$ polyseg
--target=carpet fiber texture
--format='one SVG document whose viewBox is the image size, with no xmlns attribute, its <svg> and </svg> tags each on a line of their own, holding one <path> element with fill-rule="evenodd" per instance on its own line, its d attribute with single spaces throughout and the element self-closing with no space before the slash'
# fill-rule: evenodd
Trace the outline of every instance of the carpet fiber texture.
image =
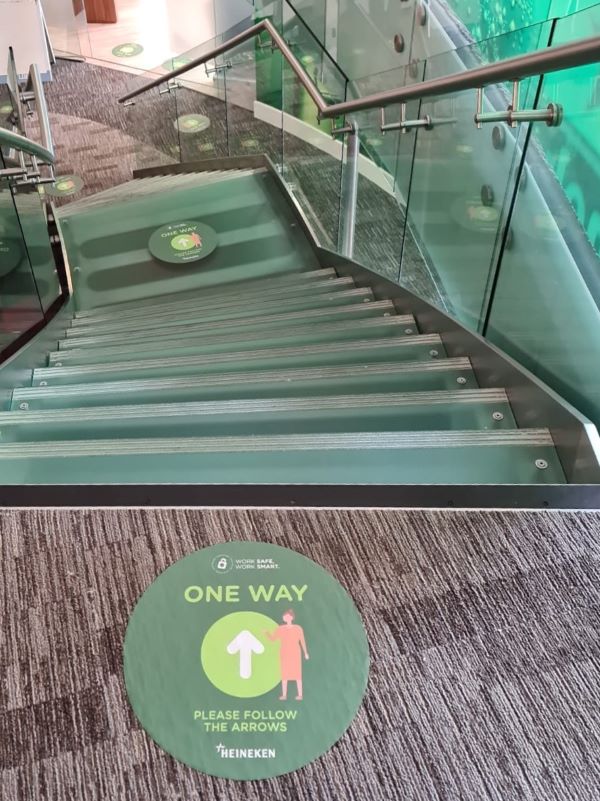
<svg viewBox="0 0 600 801">
<path fill-rule="evenodd" d="M 600 796 L 600 516 L 596 514 L 400 511 L 232 510 L 13 510 L 0 512 L 1 600 L 0 793 L 1 801 L 229 801 L 350 800 L 461 801 L 593 801 Z M 237 783 L 208 777 L 178 763 L 154 744 L 138 725 L 126 701 L 122 675 L 122 643 L 128 618 L 140 594 L 167 566 L 192 551 L 226 540 L 262 540 L 295 549 L 321 564 L 349 590 L 362 616 L 368 635 L 372 662 L 367 696 L 349 732 L 324 756 L 298 772 L 268 781 Z"/>
</svg>

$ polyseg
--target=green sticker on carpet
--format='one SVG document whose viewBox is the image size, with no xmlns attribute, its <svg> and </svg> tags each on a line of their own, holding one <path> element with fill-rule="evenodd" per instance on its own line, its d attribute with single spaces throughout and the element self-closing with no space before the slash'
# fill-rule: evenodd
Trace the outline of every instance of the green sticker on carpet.
<svg viewBox="0 0 600 801">
<path fill-rule="evenodd" d="M 45 187 L 45 193 L 54 197 L 60 197 L 73 195 L 82 189 L 83 185 L 83 181 L 79 176 L 73 175 L 57 177 L 54 183 L 50 184 Z"/>
<path fill-rule="evenodd" d="M 211 123 L 209 118 L 203 115 L 195 114 L 187 114 L 179 117 L 173 123 L 177 130 L 183 133 L 197 133 L 205 130 L 209 128 Z"/>
<path fill-rule="evenodd" d="M 203 259 L 216 249 L 218 242 L 217 233 L 209 226 L 196 221 L 183 221 L 183 222 L 167 224 L 154 231 L 149 240 L 148 247 L 151 254 L 160 261 L 176 264 L 186 263 Z"/>
<path fill-rule="evenodd" d="M 123 43 L 113 48 L 111 52 L 114 56 L 127 58 L 131 57 L 136 56 L 142 53 L 144 49 L 143 46 L 137 43 Z"/>
<path fill-rule="evenodd" d="M 13 110 L 13 106 L 10 102 L 6 102 L 1 104 L 0 105 L 0 115 L 5 116 L 7 116 L 11 114 Z"/>
<path fill-rule="evenodd" d="M 331 575 L 311 560 L 286 548 L 258 542 L 231 542 L 197 551 L 175 563 L 156 579 L 138 601 L 128 624 L 124 646 L 124 675 L 129 700 L 143 728 L 160 746 L 177 759 L 210 775 L 242 780 L 271 778 L 297 769 L 320 757 L 342 736 L 355 717 L 366 689 L 369 660 L 365 630 L 351 598 Z"/>
<path fill-rule="evenodd" d="M 179 68 L 185 66 L 191 62 L 190 58 L 183 56 L 180 56 L 169 59 L 162 64 L 163 68 L 170 72 L 171 71 Z"/>
</svg>

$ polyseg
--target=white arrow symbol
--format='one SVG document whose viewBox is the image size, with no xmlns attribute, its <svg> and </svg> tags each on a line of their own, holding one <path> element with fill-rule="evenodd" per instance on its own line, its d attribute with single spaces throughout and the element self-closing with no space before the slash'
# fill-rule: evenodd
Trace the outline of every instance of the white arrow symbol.
<svg viewBox="0 0 600 801">
<path fill-rule="evenodd" d="M 252 653 L 261 654 L 265 651 L 264 645 L 248 630 L 243 630 L 227 645 L 227 652 L 232 655 L 238 653 L 240 656 L 240 678 L 245 679 L 249 679 L 252 674 Z"/>
</svg>

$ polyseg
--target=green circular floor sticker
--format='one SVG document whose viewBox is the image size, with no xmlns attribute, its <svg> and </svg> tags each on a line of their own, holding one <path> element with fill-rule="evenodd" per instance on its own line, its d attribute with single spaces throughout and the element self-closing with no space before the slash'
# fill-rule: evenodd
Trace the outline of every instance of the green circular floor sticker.
<svg viewBox="0 0 600 801">
<path fill-rule="evenodd" d="M 366 635 L 357 610 L 345 590 L 329 573 L 306 557 L 279 546 L 255 542 L 231 542 L 195 552 L 172 565 L 154 581 L 139 600 L 129 621 L 124 644 L 124 669 L 126 689 L 134 711 L 145 731 L 171 756 L 210 775 L 242 780 L 271 778 L 297 769 L 323 755 L 343 734 L 356 715 L 366 688 L 369 659 Z"/>
<path fill-rule="evenodd" d="M 183 56 L 178 56 L 167 60 L 162 64 L 163 68 L 169 71 L 175 70 L 187 65 L 191 62 L 190 58 Z"/>
<path fill-rule="evenodd" d="M 111 52 L 114 56 L 127 58 L 136 56 L 142 53 L 144 49 L 143 46 L 137 43 L 123 43 L 113 48 Z"/>
<path fill-rule="evenodd" d="M 10 115 L 13 111 L 13 107 L 11 103 L 10 102 L 7 102 L 0 104 L 0 115 L 5 116 L 6 116 Z"/>
<path fill-rule="evenodd" d="M 162 226 L 151 235 L 148 246 L 151 254 L 160 261 L 177 264 L 192 262 L 204 258 L 214 251 L 218 243 L 217 234 L 211 227 L 196 221 L 183 221 Z"/>
<path fill-rule="evenodd" d="M 194 114 L 188 114 L 179 116 L 173 123 L 177 130 L 183 133 L 196 133 L 204 131 L 210 127 L 210 119 L 204 115 Z"/>
<path fill-rule="evenodd" d="M 83 188 L 83 180 L 78 176 L 74 175 L 60 176 L 51 184 L 50 184 L 45 187 L 45 191 L 48 195 L 56 197 L 69 196 L 75 194 Z"/>
</svg>

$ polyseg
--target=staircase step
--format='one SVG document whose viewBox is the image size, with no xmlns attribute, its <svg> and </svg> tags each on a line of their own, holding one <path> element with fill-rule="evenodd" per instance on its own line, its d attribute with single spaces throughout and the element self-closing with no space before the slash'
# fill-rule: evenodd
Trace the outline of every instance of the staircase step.
<svg viewBox="0 0 600 801">
<path fill-rule="evenodd" d="M 390 485 L 415 484 L 562 484 L 564 476 L 549 432 L 546 428 L 497 431 L 434 431 L 273 435 L 190 438 L 126 439 L 6 443 L 0 450 L 0 482 L 5 485 L 24 484 L 253 484 L 353 484 Z"/>
<path fill-rule="evenodd" d="M 261 350 L 224 352 L 206 355 L 159 359 L 142 359 L 99 364 L 38 368 L 33 371 L 32 386 L 55 386 L 61 384 L 120 380 L 135 377 L 143 378 L 192 375 L 223 372 L 227 369 L 246 370 L 251 371 L 279 367 L 325 366 L 334 364 L 363 363 L 393 359 L 404 360 L 445 357 L 441 338 L 436 334 L 380 339 L 374 339 L 283 348 L 266 348 Z"/>
<path fill-rule="evenodd" d="M 184 324 L 166 329 L 158 341 L 170 339 L 183 339 L 196 336 L 233 334 L 237 332 L 249 333 L 292 327 L 318 325 L 329 322 L 349 320 L 374 319 L 396 314 L 392 301 L 384 300 L 365 303 L 355 303 L 345 306 L 338 306 L 272 314 L 256 317 L 213 320 L 204 323 Z M 106 347 L 123 345 L 124 337 L 120 332 L 110 334 L 93 336 L 64 338 L 59 343 L 59 351 L 63 351 L 78 348 Z M 127 343 L 148 343 L 148 333 L 144 331 L 127 334 Z M 405 315 L 401 318 L 406 320 L 408 329 L 405 333 L 417 333 L 417 326 L 411 315 Z"/>
<path fill-rule="evenodd" d="M 92 318 L 73 318 L 70 328 L 80 330 L 111 324 L 118 325 L 124 322 L 128 324 L 136 320 L 141 324 L 146 324 L 155 319 L 182 315 L 220 308 L 245 307 L 271 302 L 277 298 L 285 299 L 316 296 L 355 288 L 352 278 L 328 278 L 301 283 L 259 287 L 250 287 L 234 292 L 207 293 L 194 298 L 182 297 L 176 302 L 160 304 L 150 307 L 133 308 L 103 316 L 96 316 Z"/>
<path fill-rule="evenodd" d="M 424 430 L 491 430 L 516 427 L 504 389 L 458 390 L 406 393 L 384 393 L 297 398 L 275 398 L 118 406 L 35 411 L 12 411 L 0 413 L 0 434 L 3 442 L 116 438 L 120 436 L 135 437 L 217 436 L 263 434 Z"/>
<path fill-rule="evenodd" d="M 69 328 L 66 333 L 67 337 L 82 336 L 84 331 L 89 335 L 98 335 L 119 332 L 127 332 L 138 331 L 145 332 L 147 336 L 156 330 L 186 324 L 207 322 L 212 320 L 231 319 L 246 317 L 257 317 L 279 312 L 290 312 L 347 305 L 353 303 L 372 303 L 373 296 L 371 290 L 358 288 L 326 294 L 320 294 L 287 298 L 272 298 L 264 302 L 238 306 L 200 309 L 187 312 L 183 315 L 175 312 L 167 315 L 153 315 L 149 317 L 134 320 L 129 324 L 126 319 L 119 322 L 103 323 L 82 327 Z"/>
<path fill-rule="evenodd" d="M 316 270 L 296 271 L 242 281 L 237 281 L 224 284 L 218 284 L 188 291 L 144 298 L 75 312 L 74 319 L 101 319 L 113 315 L 118 317 L 124 312 L 129 310 L 146 309 L 153 310 L 157 307 L 162 307 L 172 304 L 176 304 L 184 300 L 199 298 L 201 299 L 213 294 L 242 293 L 247 290 L 263 287 L 301 285 L 337 278 L 336 271 L 332 268 L 321 268 Z"/>
<path fill-rule="evenodd" d="M 413 317 L 390 316 L 371 319 L 307 325 L 279 330 L 254 333 L 241 331 L 231 334 L 197 336 L 193 338 L 173 338 L 122 345 L 105 348 L 85 348 L 53 351 L 49 356 L 49 367 L 103 363 L 124 359 L 130 360 L 151 357 L 162 358 L 215 353 L 233 350 L 246 350 L 347 341 L 369 337 L 378 338 L 385 336 L 407 336 L 407 331 L 414 334 L 415 324 Z"/>
<path fill-rule="evenodd" d="M 13 392 L 11 408 L 33 410 L 90 407 L 127 404 L 202 401 L 232 399 L 315 397 L 340 393 L 366 393 L 431 391 L 457 389 L 464 391 L 478 388 L 469 360 L 463 357 L 437 360 L 383 363 L 247 372 L 234 372 L 177 378 L 140 379 L 90 384 L 17 388 Z"/>
</svg>

